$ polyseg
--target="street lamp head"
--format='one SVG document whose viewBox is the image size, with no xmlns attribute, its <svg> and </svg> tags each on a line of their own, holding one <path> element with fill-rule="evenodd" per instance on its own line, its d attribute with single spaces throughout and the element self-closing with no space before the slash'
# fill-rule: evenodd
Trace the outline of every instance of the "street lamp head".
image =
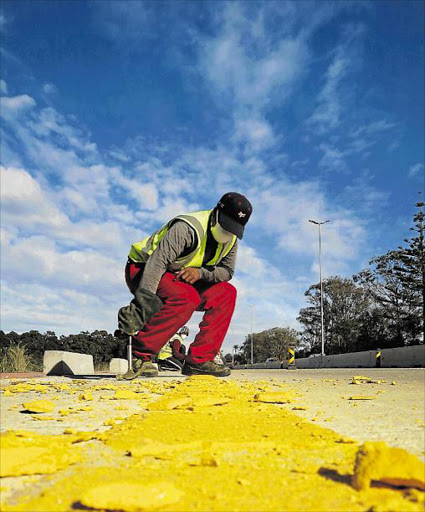
<svg viewBox="0 0 425 512">
<path fill-rule="evenodd" d="M 309 223 L 310 222 L 314 224 L 319 225 L 319 226 L 324 224 L 330 222 L 330 220 L 323 221 L 321 222 L 309 219 Z"/>
</svg>

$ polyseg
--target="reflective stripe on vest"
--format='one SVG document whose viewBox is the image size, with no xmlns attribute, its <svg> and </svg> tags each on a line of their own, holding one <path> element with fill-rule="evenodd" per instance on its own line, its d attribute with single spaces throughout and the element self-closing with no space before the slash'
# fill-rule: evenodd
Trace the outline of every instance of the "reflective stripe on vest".
<svg viewBox="0 0 425 512">
<path fill-rule="evenodd" d="M 212 210 L 205 210 L 184 215 L 177 216 L 150 236 L 132 245 L 129 255 L 129 258 L 134 262 L 138 262 L 145 263 L 149 257 L 157 248 L 159 243 L 166 234 L 172 225 L 178 220 L 183 221 L 193 228 L 197 236 L 196 247 L 191 253 L 178 259 L 168 267 L 173 271 L 188 267 L 195 267 L 200 268 L 203 262 L 207 240 L 207 233 L 210 216 Z M 209 262 L 205 266 L 215 266 L 228 254 L 236 242 L 236 236 L 233 236 L 231 241 L 225 244 L 218 243 L 216 252 Z"/>
</svg>

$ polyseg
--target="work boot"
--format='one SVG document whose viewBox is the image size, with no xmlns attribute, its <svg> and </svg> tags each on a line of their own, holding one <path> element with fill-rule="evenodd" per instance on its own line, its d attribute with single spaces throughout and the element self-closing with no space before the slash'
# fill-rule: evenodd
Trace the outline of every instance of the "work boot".
<svg viewBox="0 0 425 512">
<path fill-rule="evenodd" d="M 132 365 L 132 369 L 129 369 L 125 374 L 121 374 L 117 375 L 117 380 L 132 380 L 138 377 L 158 377 L 158 366 L 149 360 L 142 360 L 137 358 L 133 358 Z"/>
<path fill-rule="evenodd" d="M 182 374 L 187 376 L 194 375 L 210 375 L 218 377 L 225 377 L 231 374 L 231 369 L 224 365 L 215 363 L 214 361 L 209 361 L 202 363 L 194 363 L 185 361 L 182 370 Z"/>
</svg>

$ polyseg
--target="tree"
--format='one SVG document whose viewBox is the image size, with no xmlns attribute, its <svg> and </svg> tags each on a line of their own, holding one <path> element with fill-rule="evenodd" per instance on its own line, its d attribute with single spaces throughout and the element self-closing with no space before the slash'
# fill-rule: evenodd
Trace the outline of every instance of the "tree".
<svg viewBox="0 0 425 512">
<path fill-rule="evenodd" d="M 370 267 L 353 276 L 354 281 L 363 287 L 370 298 L 372 303 L 370 314 L 380 326 L 382 337 L 381 348 L 389 347 L 402 346 L 405 344 L 405 332 L 406 316 L 408 315 L 410 298 L 405 295 L 405 290 L 394 268 L 400 265 L 399 255 L 399 251 L 389 251 L 384 255 L 373 258 L 369 263 Z"/>
<path fill-rule="evenodd" d="M 370 268 L 364 270 L 353 277 L 354 281 L 359 284 L 367 291 L 372 302 L 369 321 L 370 327 L 369 337 L 374 337 L 379 347 L 403 346 L 407 344 L 423 343 L 424 337 L 425 291 L 425 259 L 423 202 L 419 201 L 416 205 L 418 211 L 413 217 L 414 226 L 409 229 L 416 233 L 411 239 L 404 239 L 406 247 L 399 246 L 397 250 L 390 250 L 386 254 L 374 258 L 369 262 Z"/>
<path fill-rule="evenodd" d="M 403 239 L 408 247 L 399 247 L 399 264 L 394 269 L 396 274 L 410 298 L 410 310 L 413 314 L 409 323 L 411 327 L 410 334 L 423 343 L 425 338 L 425 326 L 424 322 L 425 314 L 425 257 L 424 224 L 425 216 L 423 208 L 425 203 L 420 201 L 415 204 L 418 210 L 413 217 L 414 226 L 409 229 L 416 234 L 410 238 Z"/>
<path fill-rule="evenodd" d="M 287 327 L 277 327 L 258 333 L 254 333 L 253 338 L 253 348 L 254 362 L 264 362 L 267 358 L 274 357 L 281 361 L 287 358 L 288 347 L 297 345 L 299 340 L 298 336 L 298 332 L 294 329 Z M 251 353 L 251 335 L 247 335 L 241 349 L 242 354 L 245 361 L 250 361 Z"/>
<path fill-rule="evenodd" d="M 342 353 L 356 350 L 359 336 L 369 308 L 369 300 L 364 290 L 350 279 L 336 276 L 323 280 L 323 299 L 325 342 L 325 353 L 330 354 Z M 305 294 L 311 306 L 301 309 L 298 319 L 304 327 L 301 337 L 304 349 L 309 345 L 313 353 L 321 353 L 321 326 L 320 303 L 320 284 L 311 285 Z"/>
<path fill-rule="evenodd" d="M 39 368 L 42 366 L 44 352 L 46 349 L 46 336 L 42 334 L 35 330 L 31 330 L 31 331 L 20 334 L 20 343 L 25 346 L 26 351 L 32 358 Z"/>
<path fill-rule="evenodd" d="M 228 353 L 224 356 L 224 360 L 226 364 L 231 364 L 233 362 L 233 358 L 232 354 Z"/>
</svg>

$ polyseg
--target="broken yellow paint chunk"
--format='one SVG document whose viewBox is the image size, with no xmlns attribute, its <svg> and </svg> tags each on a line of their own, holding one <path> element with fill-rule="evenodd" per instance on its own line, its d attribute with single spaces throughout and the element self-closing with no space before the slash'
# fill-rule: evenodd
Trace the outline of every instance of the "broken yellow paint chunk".
<svg viewBox="0 0 425 512">
<path fill-rule="evenodd" d="M 387 381 L 385 380 L 373 379 L 369 377 L 361 376 L 353 376 L 352 379 L 351 383 L 354 384 L 368 383 L 379 384 L 386 383 Z"/>
<path fill-rule="evenodd" d="M 217 381 L 217 378 L 213 376 L 209 375 L 192 375 L 186 379 L 186 386 L 188 385 L 202 383 L 208 383 L 208 382 L 216 384 L 220 384 L 220 381 Z"/>
<path fill-rule="evenodd" d="M 271 403 L 291 403 L 293 400 L 293 395 L 289 393 L 279 392 L 265 392 L 263 393 L 258 393 L 254 396 L 254 400 L 258 402 Z"/>
<path fill-rule="evenodd" d="M 81 406 L 74 409 L 77 411 L 81 411 L 85 412 L 94 410 L 93 409 L 93 406 Z"/>
<path fill-rule="evenodd" d="M 396 486 L 411 487 L 425 491 L 425 464 L 413 455 L 400 448 L 394 448 L 390 447 L 383 442 L 365 442 L 359 449 L 356 456 L 356 460 L 352 484 L 355 489 L 360 490 L 367 489 L 370 485 L 371 481 L 377 481 Z"/>
<path fill-rule="evenodd" d="M 94 399 L 93 394 L 90 392 L 85 392 L 81 394 L 80 394 L 78 398 L 81 400 L 90 401 Z"/>
<path fill-rule="evenodd" d="M 51 412 L 54 410 L 55 406 L 54 402 L 50 401 L 42 400 L 38 400 L 40 401 L 29 402 L 23 403 L 23 407 L 28 411 L 35 413 L 40 413 Z"/>
<path fill-rule="evenodd" d="M 202 448 L 202 442 L 179 443 L 169 444 L 147 438 L 139 439 L 136 445 L 129 447 L 128 452 L 131 456 L 138 458 L 142 458 L 146 456 L 152 456 L 159 459 L 167 459 L 178 453 L 187 453 L 193 451 L 200 451 Z"/>
<path fill-rule="evenodd" d="M 97 510 L 124 510 L 127 512 L 140 512 L 160 509 L 177 503 L 181 500 L 184 494 L 171 483 L 167 481 L 159 481 L 144 485 L 137 483 L 132 483 L 124 481 L 119 481 L 94 487 L 84 492 L 79 499 L 80 503 L 86 507 Z"/>
<path fill-rule="evenodd" d="M 218 462 L 216 458 L 213 454 L 206 452 L 201 455 L 201 460 L 200 462 L 201 466 L 212 467 L 218 467 Z"/>
<path fill-rule="evenodd" d="M 66 428 L 63 433 L 66 434 L 76 434 L 79 432 L 75 429 L 71 428 Z"/>
<path fill-rule="evenodd" d="M 68 451 L 62 447 L 54 451 L 49 447 L 42 447 L 25 446 L 21 447 L 2 447 L 0 454 L 0 477 L 42 474 L 51 474 L 75 462 L 78 458 L 77 452 L 73 448 L 74 454 Z"/>
<path fill-rule="evenodd" d="M 215 406 L 224 405 L 230 402 L 230 398 L 225 397 L 221 396 L 216 396 L 212 396 L 198 397 L 194 397 L 192 404 L 195 407 L 208 407 Z"/>
<path fill-rule="evenodd" d="M 140 395 L 137 393 L 133 391 L 123 389 L 125 390 L 117 390 L 113 396 L 111 398 L 115 400 L 128 399 L 139 399 Z"/>
<path fill-rule="evenodd" d="M 191 404 L 191 399 L 188 397 L 176 397 L 174 398 L 166 399 L 162 399 L 156 402 L 151 403 L 146 406 L 148 410 L 164 411 L 171 410 Z"/>
<path fill-rule="evenodd" d="M 60 391 L 66 391 L 71 389 L 69 385 L 64 383 L 65 384 L 58 384 L 54 385 L 54 388 Z"/>
</svg>

